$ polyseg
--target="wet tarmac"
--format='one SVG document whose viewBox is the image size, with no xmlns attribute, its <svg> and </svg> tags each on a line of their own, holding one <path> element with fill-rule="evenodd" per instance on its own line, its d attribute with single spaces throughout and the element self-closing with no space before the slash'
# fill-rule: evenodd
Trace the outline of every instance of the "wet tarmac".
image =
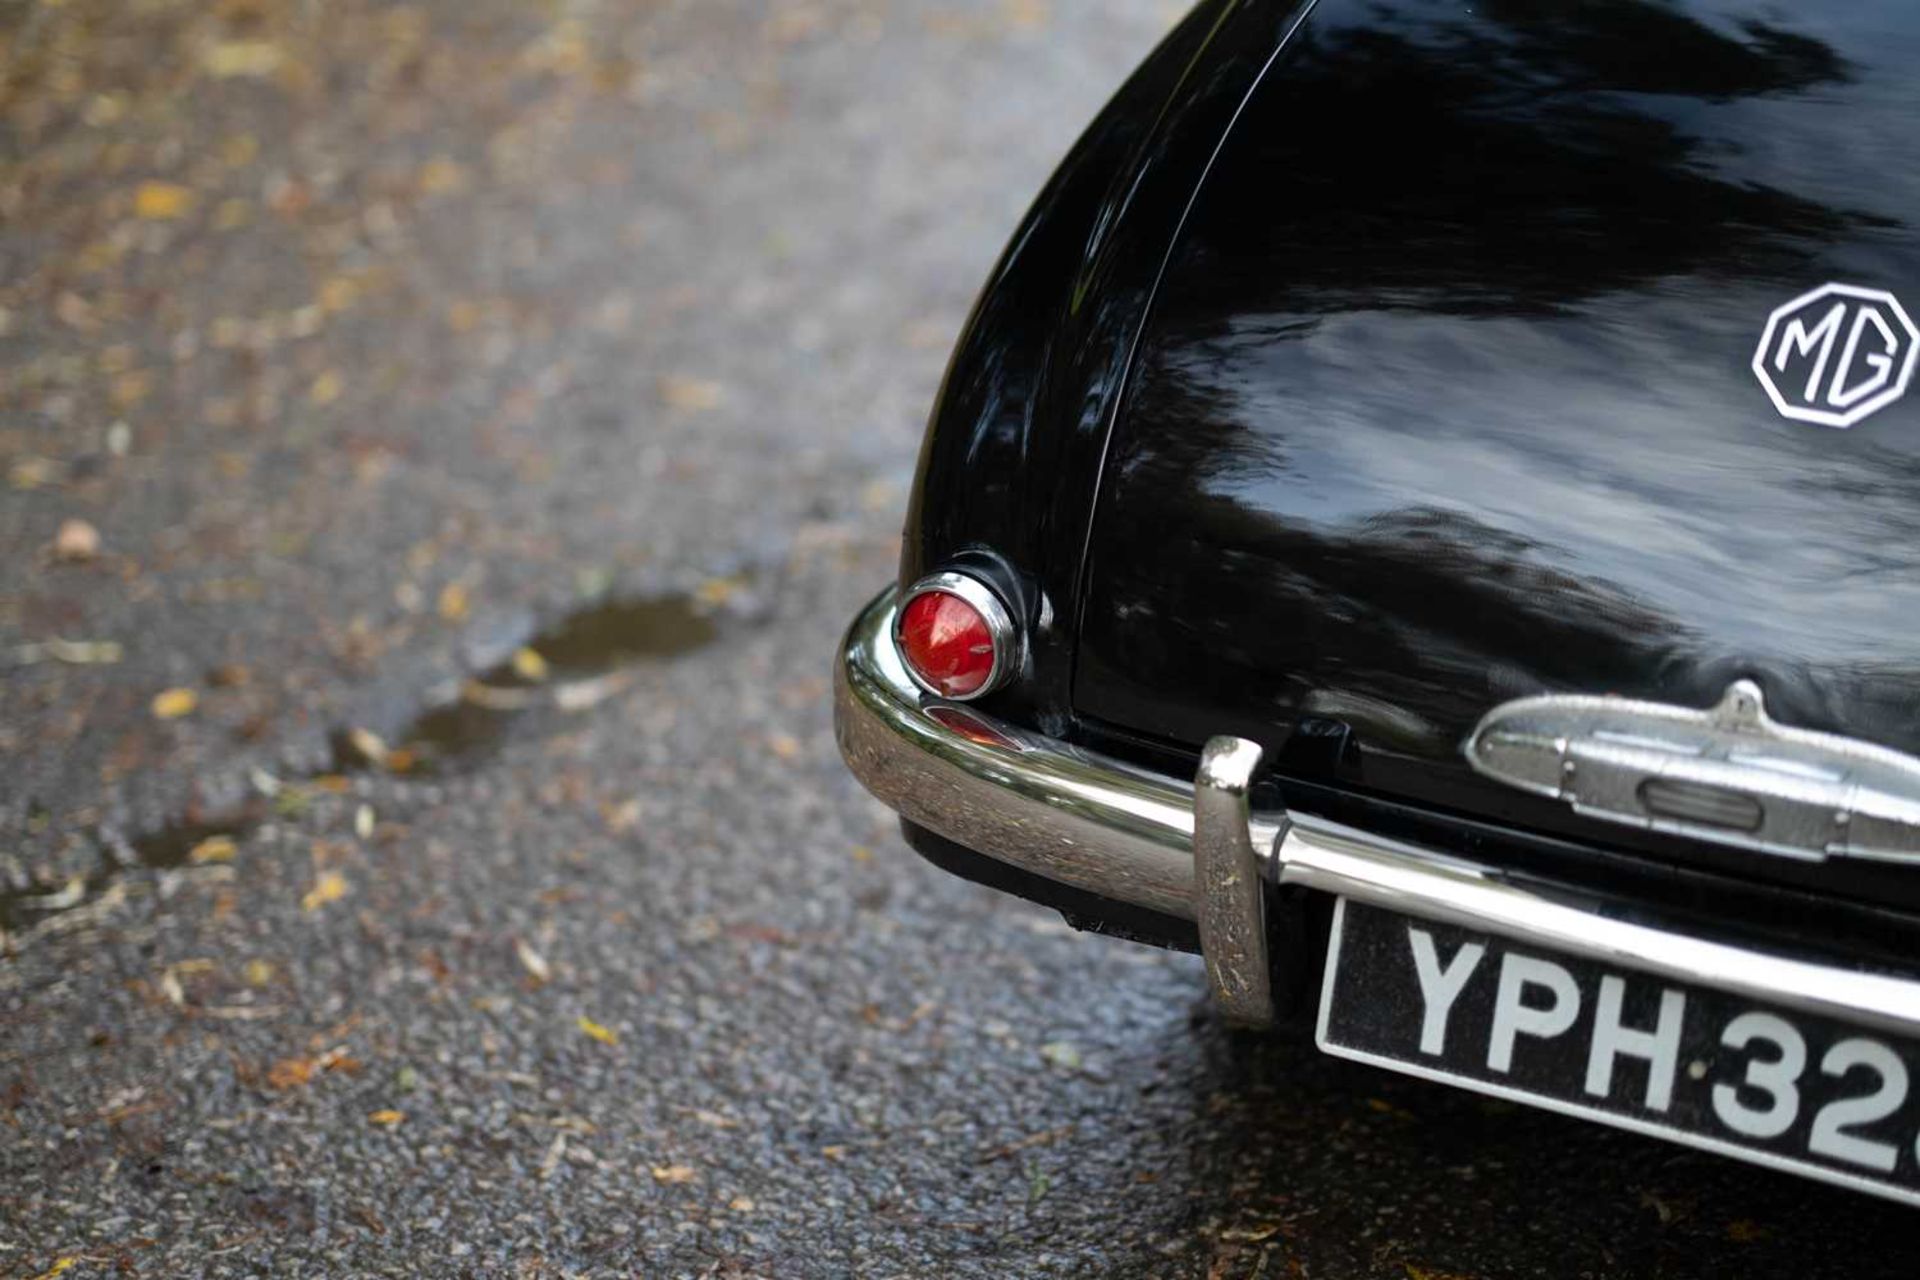
<svg viewBox="0 0 1920 1280">
<path fill-rule="evenodd" d="M 921 422 L 964 309 L 1025 201 L 1089 115 L 1176 14 L 1157 2 L 334 4 L 64 0 L 6 9 L 0 181 L 0 664 L 0 1026 L 0 1276 L 1293 1277 L 1907 1277 L 1916 1265 L 1913 1210 L 1320 1057 L 1301 1036 L 1248 1040 L 1218 1025 L 1195 959 L 1075 934 L 1047 913 L 953 880 L 918 861 L 838 762 L 828 713 L 829 657 L 847 619 L 890 575 Z"/>
</svg>

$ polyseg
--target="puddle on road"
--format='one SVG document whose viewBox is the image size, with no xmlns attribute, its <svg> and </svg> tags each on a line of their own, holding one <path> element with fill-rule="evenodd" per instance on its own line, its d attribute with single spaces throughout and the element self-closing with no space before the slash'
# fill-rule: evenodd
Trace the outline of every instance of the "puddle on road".
<svg viewBox="0 0 1920 1280">
<path fill-rule="evenodd" d="M 670 659 L 701 649 L 719 637 L 714 608 L 725 596 L 710 590 L 706 596 L 681 594 L 608 601 L 574 613 L 529 639 L 515 655 L 469 680 L 456 700 L 426 709 L 398 734 L 393 748 L 346 730 L 334 736 L 335 765 L 342 773 L 377 768 L 409 776 L 442 776 L 468 769 L 495 753 L 529 717 L 547 713 L 583 710 L 621 691 L 621 670 L 638 662 Z"/>
<path fill-rule="evenodd" d="M 91 900 L 108 887 L 130 865 L 160 870 L 173 869 L 189 864 L 194 851 L 219 838 L 237 840 L 263 820 L 262 806 L 250 803 L 216 822 L 183 822 L 126 842 L 117 855 L 110 846 L 101 849 L 102 864 L 88 875 L 75 876 L 63 884 L 31 884 L 24 889 L 0 889 L 0 934 L 12 933 Z M 131 853 L 130 863 L 121 860 Z"/>
<path fill-rule="evenodd" d="M 282 796 L 300 797 L 309 785 L 328 776 L 381 771 L 400 777 L 442 777 L 473 767 L 496 751 L 530 719 L 586 710 L 625 688 L 625 668 L 641 662 L 666 660 L 699 650 L 719 639 L 721 624 L 715 612 L 746 579 L 721 579 L 694 593 L 607 600 L 572 613 L 527 640 L 516 655 L 469 679 L 457 700 L 426 709 L 402 730 L 391 747 L 370 734 L 345 728 L 332 734 L 330 767 L 307 776 L 279 779 Z M 183 822 L 124 843 L 119 859 L 103 849 L 101 868 L 61 884 L 36 883 L 20 889 L 0 889 L 0 935 L 15 933 L 97 897 L 130 865 L 163 871 L 190 864 L 194 851 L 217 837 L 240 840 L 268 816 L 269 802 L 259 798 L 215 820 Z"/>
<path fill-rule="evenodd" d="M 559 625 L 533 638 L 526 646 L 543 657 L 555 678 L 577 678 L 596 675 L 636 661 L 679 656 L 701 648 L 718 638 L 712 606 L 697 596 L 672 595 L 610 602 L 571 615 Z M 513 665 L 508 661 L 481 678 L 484 684 L 511 673 Z"/>
</svg>

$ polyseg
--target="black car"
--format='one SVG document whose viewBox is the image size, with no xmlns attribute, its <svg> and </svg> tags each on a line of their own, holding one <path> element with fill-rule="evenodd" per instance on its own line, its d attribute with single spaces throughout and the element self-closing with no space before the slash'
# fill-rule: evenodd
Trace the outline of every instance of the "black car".
<svg viewBox="0 0 1920 1280">
<path fill-rule="evenodd" d="M 854 621 L 839 659 L 835 712 L 844 757 L 927 857 L 953 872 L 1057 908 L 1078 926 L 1203 953 L 1219 1007 L 1232 1021 L 1309 1027 L 1327 1052 L 1920 1202 L 1920 438 L 1920 397 L 1906 400 L 1920 338 L 1906 304 L 1920 301 L 1920 7 L 1882 2 L 1786 7 L 1741 0 L 1212 2 L 1191 13 L 1094 121 L 1020 225 L 967 323 L 931 418 L 907 522 L 900 577 Z"/>
</svg>

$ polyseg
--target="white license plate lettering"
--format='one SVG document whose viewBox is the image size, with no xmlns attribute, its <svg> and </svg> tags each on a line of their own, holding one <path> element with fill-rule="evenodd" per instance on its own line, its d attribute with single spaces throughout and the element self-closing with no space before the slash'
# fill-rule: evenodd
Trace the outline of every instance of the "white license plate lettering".
<svg viewBox="0 0 1920 1280">
<path fill-rule="evenodd" d="M 1580 994 L 1573 975 L 1559 964 L 1511 952 L 1503 957 L 1487 1052 L 1487 1066 L 1494 1071 L 1508 1074 L 1512 1067 L 1516 1039 L 1522 1034 L 1549 1040 L 1566 1033 L 1580 1013 Z"/>
<path fill-rule="evenodd" d="M 1908 1091 L 1908 1071 L 1898 1055 L 1883 1043 L 1862 1038 L 1850 1038 L 1834 1044 L 1822 1058 L 1821 1069 L 1826 1076 L 1845 1078 L 1856 1074 L 1878 1079 L 1870 1092 L 1829 1101 L 1814 1117 L 1809 1139 L 1810 1151 L 1890 1173 L 1897 1163 L 1898 1149 L 1894 1144 L 1860 1137 L 1849 1130 L 1887 1118 L 1900 1108 Z"/>
<path fill-rule="evenodd" d="M 1444 1051 L 1449 1011 L 1485 954 L 1485 945 L 1470 942 L 1461 944 L 1444 965 L 1440 961 L 1431 931 L 1410 925 L 1407 931 L 1423 1004 L 1420 1051 L 1428 1056 L 1440 1056 Z"/>
<path fill-rule="evenodd" d="M 1920 1205 L 1920 1103 L 1910 1085 L 1920 1066 L 1920 1042 L 1868 1034 L 1822 1014 L 1754 1007 L 1763 1003 L 1574 956 L 1549 956 L 1491 935 L 1343 900 L 1338 904 L 1324 985 L 1318 1041 L 1329 1052 L 1838 1181 Z"/>
<path fill-rule="evenodd" d="M 1612 1092 L 1614 1062 L 1623 1057 L 1643 1059 L 1647 1065 L 1644 1105 L 1650 1110 L 1664 1112 L 1669 1108 L 1678 1062 L 1679 1045 L 1685 1008 L 1685 994 L 1672 988 L 1662 989 L 1656 1025 L 1650 1032 L 1625 1026 L 1621 1017 L 1626 981 L 1611 973 L 1600 978 L 1584 1089 L 1587 1094 L 1606 1099 Z"/>
<path fill-rule="evenodd" d="M 1716 1084 L 1712 1092 L 1712 1106 L 1724 1125 L 1741 1135 L 1756 1138 L 1774 1138 L 1786 1132 L 1797 1121 L 1799 1110 L 1798 1080 L 1806 1062 L 1806 1042 L 1790 1024 L 1773 1014 L 1747 1011 L 1728 1022 L 1719 1042 L 1730 1049 L 1749 1050 L 1758 1042 L 1772 1046 L 1764 1058 L 1756 1051 L 1747 1058 L 1742 1085 Z M 1766 1098 L 1765 1106 L 1752 1105 L 1742 1098 L 1747 1092 Z"/>
</svg>

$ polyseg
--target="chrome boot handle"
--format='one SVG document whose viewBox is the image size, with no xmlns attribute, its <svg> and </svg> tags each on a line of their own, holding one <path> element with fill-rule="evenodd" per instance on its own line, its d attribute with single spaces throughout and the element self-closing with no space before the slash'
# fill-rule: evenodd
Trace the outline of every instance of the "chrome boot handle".
<svg viewBox="0 0 1920 1280">
<path fill-rule="evenodd" d="M 1779 725 L 1768 716 L 1760 687 L 1745 679 L 1733 683 L 1716 706 L 1703 710 L 1609 696 L 1551 695 L 1511 700 L 1485 715 L 1463 748 L 1475 770 L 1505 784 L 1563 801 L 1586 816 L 1781 856 L 1810 860 L 1843 857 L 1920 863 L 1920 759 L 1856 739 Z"/>
</svg>

